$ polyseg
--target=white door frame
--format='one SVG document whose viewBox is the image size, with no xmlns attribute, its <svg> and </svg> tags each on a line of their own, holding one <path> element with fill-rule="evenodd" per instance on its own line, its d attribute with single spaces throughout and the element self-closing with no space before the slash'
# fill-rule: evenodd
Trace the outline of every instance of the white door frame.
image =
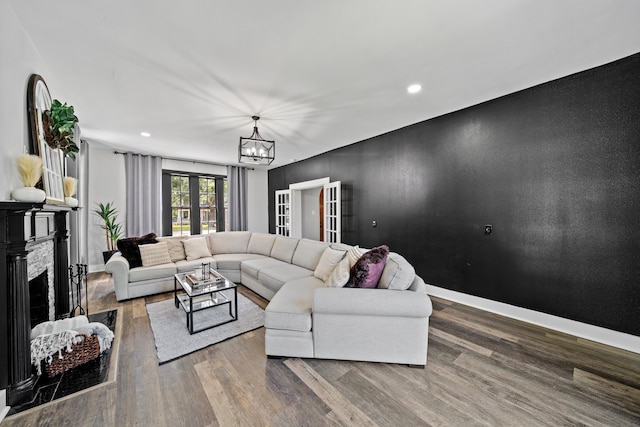
<svg viewBox="0 0 640 427">
<path fill-rule="evenodd" d="M 325 184 L 330 183 L 330 178 L 328 177 L 296 183 L 288 185 L 291 192 L 290 201 L 290 225 L 291 227 L 290 232 L 292 237 L 302 238 L 302 219 L 301 215 L 302 209 L 302 191 L 304 190 L 316 188 L 324 188 Z"/>
</svg>

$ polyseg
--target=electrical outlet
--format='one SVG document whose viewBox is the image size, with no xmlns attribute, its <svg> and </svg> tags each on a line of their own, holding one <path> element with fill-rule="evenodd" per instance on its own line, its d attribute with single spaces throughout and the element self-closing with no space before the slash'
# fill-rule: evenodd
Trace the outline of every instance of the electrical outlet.
<svg viewBox="0 0 640 427">
<path fill-rule="evenodd" d="M 492 233 L 492 225 L 484 225 L 484 234 L 487 235 L 491 235 Z"/>
<path fill-rule="evenodd" d="M 373 228 L 377 227 L 377 221 L 375 220 L 372 221 L 372 226 Z"/>
</svg>

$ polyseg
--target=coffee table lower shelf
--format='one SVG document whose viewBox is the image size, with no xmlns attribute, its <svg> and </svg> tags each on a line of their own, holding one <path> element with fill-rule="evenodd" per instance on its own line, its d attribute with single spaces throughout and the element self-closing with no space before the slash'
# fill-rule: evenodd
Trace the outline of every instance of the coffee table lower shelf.
<svg viewBox="0 0 640 427">
<path fill-rule="evenodd" d="M 186 293 L 174 296 L 174 300 L 176 308 L 180 307 L 184 310 L 186 317 L 187 328 L 190 334 L 194 334 L 238 320 L 237 299 L 237 287 L 232 287 L 223 291 L 213 291 L 209 293 L 191 296 Z M 202 327 L 198 329 L 194 329 L 194 322 L 193 317 L 194 313 L 205 310 L 217 308 L 221 308 L 226 305 L 228 305 L 230 319 Z M 231 298 L 222 292 L 230 292 L 234 292 Z"/>
</svg>

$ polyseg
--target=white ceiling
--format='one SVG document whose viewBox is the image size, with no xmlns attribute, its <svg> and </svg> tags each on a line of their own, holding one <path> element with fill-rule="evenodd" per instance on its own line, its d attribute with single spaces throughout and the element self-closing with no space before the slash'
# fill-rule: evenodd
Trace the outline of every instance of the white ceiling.
<svg viewBox="0 0 640 427">
<path fill-rule="evenodd" d="M 8 0 L 49 69 L 41 72 L 53 96 L 74 106 L 81 123 L 83 137 L 121 150 L 224 163 L 237 164 L 238 137 L 251 135 L 254 113 L 262 117 L 258 124 L 262 137 L 276 140 L 276 159 L 273 168 L 544 82 L 640 52 L 640 1 L 636 0 L 254 0 L 111 0 Z M 406 94 L 407 85 L 420 82 L 424 90 L 416 95 Z M 152 133 L 151 139 L 140 136 L 141 130 Z"/>
</svg>

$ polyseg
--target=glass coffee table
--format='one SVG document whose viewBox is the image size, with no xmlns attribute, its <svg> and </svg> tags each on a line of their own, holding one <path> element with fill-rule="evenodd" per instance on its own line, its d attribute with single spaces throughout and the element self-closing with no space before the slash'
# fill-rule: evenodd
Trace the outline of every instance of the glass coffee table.
<svg viewBox="0 0 640 427">
<path fill-rule="evenodd" d="M 186 318 L 187 328 L 190 334 L 196 333 L 238 320 L 237 299 L 237 285 L 225 278 L 215 270 L 211 270 L 210 275 L 208 279 L 203 279 L 194 273 L 179 273 L 174 275 L 174 301 L 177 309 L 180 305 L 186 314 Z M 218 320 L 196 329 L 194 326 L 194 313 L 205 310 L 214 309 L 221 310 L 224 306 L 228 306 L 229 313 Z M 184 293 L 177 293 L 181 287 Z"/>
</svg>

